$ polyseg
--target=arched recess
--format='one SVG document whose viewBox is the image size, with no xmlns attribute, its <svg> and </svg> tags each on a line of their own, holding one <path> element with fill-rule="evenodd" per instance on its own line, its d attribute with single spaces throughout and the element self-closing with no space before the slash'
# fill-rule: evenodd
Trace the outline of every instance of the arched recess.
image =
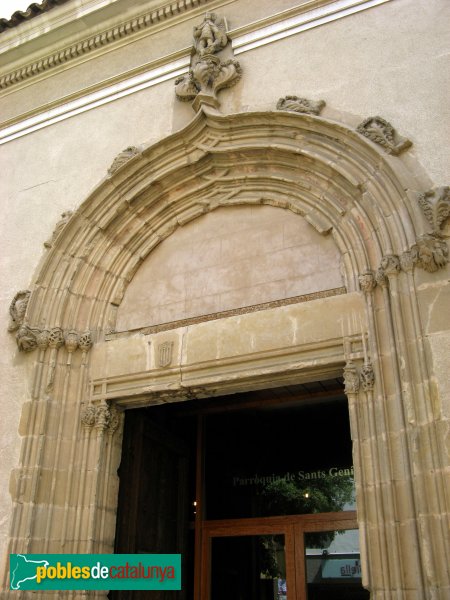
<svg viewBox="0 0 450 600">
<path fill-rule="evenodd" d="M 223 115 L 202 109 L 185 129 L 133 155 L 94 190 L 59 234 L 38 269 L 23 326 L 18 331 L 19 348 L 36 351 L 31 400 L 24 407 L 23 422 L 27 424 L 13 490 L 14 511 L 9 552 L 77 552 L 110 551 L 113 543 L 121 416 L 94 384 L 89 388 L 90 345 L 100 345 L 115 327 L 116 313 L 130 281 L 152 249 L 186 223 L 221 206 L 268 204 L 304 218 L 322 235 L 332 235 L 342 255 L 347 293 L 365 296 L 365 323 L 359 327 L 367 351 L 355 351 L 355 338 L 343 331 L 339 346 L 349 400 L 358 495 L 358 511 L 365 555 L 365 584 L 376 598 L 443 598 L 448 581 L 445 523 L 441 516 L 448 513 L 443 476 L 445 462 L 443 432 L 438 429 L 431 405 L 429 377 L 418 314 L 411 249 L 425 229 L 425 222 L 413 197 L 416 183 L 400 161 L 345 126 L 317 117 L 281 112 Z M 172 397 L 180 399 L 196 392 L 182 387 Z M 170 398 L 171 386 L 162 384 L 158 392 Z"/>
</svg>

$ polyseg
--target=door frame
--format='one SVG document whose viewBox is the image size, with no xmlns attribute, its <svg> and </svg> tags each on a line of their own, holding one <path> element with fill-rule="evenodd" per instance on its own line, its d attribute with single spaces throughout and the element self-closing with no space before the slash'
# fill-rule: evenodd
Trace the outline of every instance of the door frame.
<svg viewBox="0 0 450 600">
<path fill-rule="evenodd" d="M 203 522 L 201 528 L 200 595 L 199 600 L 211 600 L 211 543 L 213 538 L 259 535 L 285 535 L 285 543 L 286 577 L 289 600 L 306 600 L 306 579 L 304 533 L 336 530 L 358 529 L 356 510 L 347 512 L 319 513 L 311 514 L 239 519 L 213 520 Z"/>
</svg>

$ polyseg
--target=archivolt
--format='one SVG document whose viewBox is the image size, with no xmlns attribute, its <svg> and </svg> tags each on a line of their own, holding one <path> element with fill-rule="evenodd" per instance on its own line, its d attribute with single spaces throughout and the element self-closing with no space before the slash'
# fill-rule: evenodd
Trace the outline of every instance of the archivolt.
<svg viewBox="0 0 450 600">
<path fill-rule="evenodd" d="M 321 118 L 283 112 L 222 115 L 200 112 L 187 128 L 146 149 L 130 160 L 109 178 L 105 179 L 78 209 L 40 266 L 27 316 L 28 323 L 38 327 L 58 326 L 68 328 L 99 330 L 114 326 L 115 309 L 120 303 L 127 285 L 149 252 L 180 226 L 215 208 L 239 204 L 269 204 L 301 215 L 322 234 L 332 233 L 343 255 L 349 292 L 358 288 L 358 273 L 377 267 L 383 255 L 400 254 L 416 241 L 414 222 L 422 223 L 419 215 L 414 215 L 406 191 L 414 185 L 413 178 L 405 180 L 398 158 L 389 157 L 360 135 L 339 124 Z"/>
</svg>

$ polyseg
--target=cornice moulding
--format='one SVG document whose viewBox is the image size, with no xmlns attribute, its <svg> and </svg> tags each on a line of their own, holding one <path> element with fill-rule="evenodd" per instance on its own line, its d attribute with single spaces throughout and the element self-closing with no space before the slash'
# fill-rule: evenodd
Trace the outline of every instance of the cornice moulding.
<svg viewBox="0 0 450 600">
<path fill-rule="evenodd" d="M 339 0 L 332 2 L 322 2 L 314 1 L 289 10 L 278 13 L 269 18 L 258 21 L 230 32 L 229 33 L 235 55 L 245 52 L 258 47 L 333 21 L 360 11 L 380 5 L 394 0 Z"/>
<path fill-rule="evenodd" d="M 188 47 L 166 56 L 79 91 L 4 122 L 0 126 L 0 145 L 42 128 L 155 85 L 188 73 L 190 58 L 190 48 Z M 302 14 L 292 17 L 294 8 L 228 33 L 236 54 L 242 53 L 300 32 L 388 2 L 393 0 L 341 0 L 325 4 L 317 0 L 295 7 Z M 224 5 L 234 1 L 221 2 L 212 0 L 202 0 L 202 5 L 208 1 L 208 9 L 220 3 Z M 10 75 L 0 76 L 0 88 L 4 83 L 5 79 Z M 118 46 L 114 45 L 99 51 L 106 52 Z M 189 18 L 196 14 L 199 10 L 189 12 Z M 40 74 L 40 79 L 50 75 L 45 72 Z M 91 57 L 82 57 L 79 61 L 88 61 Z M 321 4 L 320 8 L 304 11 L 318 5 Z M 61 68 L 71 68 L 72 63 Z M 195 0 L 181 0 L 185 3 Z M 32 82 L 26 82 L 21 85 L 28 85 Z"/>
<path fill-rule="evenodd" d="M 117 22 L 99 31 L 93 31 L 89 37 L 80 38 L 80 31 L 73 35 L 71 42 L 66 35 L 64 47 L 54 48 L 52 53 L 43 55 L 29 50 L 25 53 L 27 62 L 22 59 L 16 61 L 13 69 L 0 75 L 0 89 L 4 90 L 38 76 L 62 67 L 72 66 L 105 52 L 112 50 L 167 27 L 202 12 L 206 6 L 209 10 L 224 6 L 236 0 L 181 0 L 177 3 L 172 2 L 146 12 L 130 13 L 126 21 Z M 311 0 L 294 8 L 270 16 L 230 32 L 234 53 L 238 54 L 259 46 L 293 35 L 299 32 L 392 0 Z M 51 33 L 56 27 L 49 26 L 44 28 L 40 39 Z M 99 0 L 89 4 L 92 13 L 94 5 L 98 11 Z M 110 4 L 121 0 L 105 0 L 99 5 Z M 71 22 L 66 15 L 65 25 L 70 26 Z M 76 13 L 78 23 L 84 15 Z M 30 55 L 36 54 L 34 60 L 30 62 Z M 74 16 L 74 8 L 70 13 L 73 22 Z M 0 42 L 0 54 L 3 49 Z M 23 39 L 24 44 L 30 39 Z M 64 11 L 65 5 L 59 8 Z M 82 33 L 87 27 L 83 26 Z"/>
<path fill-rule="evenodd" d="M 76 65 L 110 51 L 194 17 L 205 11 L 234 2 L 236 0 L 181 0 L 165 4 L 144 12 L 129 11 L 125 19 L 123 11 L 117 15 L 105 18 L 91 26 L 83 16 L 78 15 L 65 23 L 66 34 L 58 33 L 58 27 L 44 27 L 40 39 L 24 39 L 22 34 L 23 55 L 10 63 L 7 72 L 0 73 L 0 90 L 7 90 L 11 87 L 28 82 L 32 78 L 46 76 Z M 86 38 L 86 29 L 92 31 Z M 3 49 L 0 43 L 0 56 Z M 47 44 L 41 44 L 47 38 Z M 36 49 L 32 46 L 40 44 Z M 25 48 L 27 41 L 29 47 Z"/>
</svg>

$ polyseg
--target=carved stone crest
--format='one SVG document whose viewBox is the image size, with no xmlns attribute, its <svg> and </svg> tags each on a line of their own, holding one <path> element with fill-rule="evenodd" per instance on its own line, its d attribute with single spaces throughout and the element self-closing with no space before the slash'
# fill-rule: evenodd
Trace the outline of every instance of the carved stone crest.
<svg viewBox="0 0 450 600">
<path fill-rule="evenodd" d="M 8 331 L 11 332 L 15 331 L 22 325 L 28 304 L 31 293 L 31 290 L 22 290 L 16 293 L 11 303 L 9 308 L 10 318 L 10 322 L 8 326 Z"/>
<path fill-rule="evenodd" d="M 194 28 L 194 51 L 191 61 L 191 67 L 188 74 L 175 79 L 175 90 L 177 98 L 182 101 L 193 101 L 193 107 L 196 111 L 203 103 L 217 108 L 219 104 L 216 93 L 221 89 L 231 87 L 237 83 L 241 77 L 242 73 L 239 62 L 233 59 L 223 60 L 215 55 L 228 45 L 229 40 L 226 30 L 226 21 L 213 13 L 207 13 L 202 23 Z"/>
<path fill-rule="evenodd" d="M 319 115 L 325 105 L 325 101 L 321 100 L 317 101 L 313 101 L 308 99 L 289 95 L 278 100 L 276 107 L 279 110 L 283 110 L 305 114 Z"/>
<path fill-rule="evenodd" d="M 65 227 L 69 221 L 73 214 L 73 211 L 69 210 L 62 213 L 61 218 L 57 223 L 51 237 L 43 243 L 46 248 L 51 248 L 57 238 L 61 232 Z"/>
<path fill-rule="evenodd" d="M 357 131 L 374 142 L 384 147 L 384 148 L 388 154 L 397 155 L 404 151 L 412 145 L 411 141 L 398 135 L 392 125 L 384 119 L 378 116 L 366 118 L 357 128 Z"/>
<path fill-rule="evenodd" d="M 169 367 L 172 362 L 172 358 L 174 342 L 165 342 L 158 345 L 158 366 L 162 368 Z"/>
<path fill-rule="evenodd" d="M 134 146 L 131 146 L 126 148 L 117 155 L 114 159 L 111 165 L 108 170 L 108 175 L 110 176 L 116 172 L 120 168 L 135 156 L 139 154 L 140 152 L 138 148 Z"/>
</svg>

